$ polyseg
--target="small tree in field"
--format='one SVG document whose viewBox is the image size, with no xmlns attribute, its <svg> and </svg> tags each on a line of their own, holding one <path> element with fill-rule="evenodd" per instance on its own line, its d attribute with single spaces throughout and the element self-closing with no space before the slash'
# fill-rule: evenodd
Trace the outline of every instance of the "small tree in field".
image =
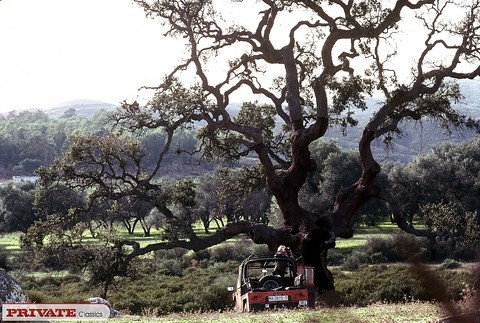
<svg viewBox="0 0 480 323">
<path fill-rule="evenodd" d="M 165 36 L 184 40 L 187 51 L 181 61 L 156 89 L 156 94 L 146 106 L 126 102 L 113 121 L 134 133 L 147 128 L 163 129 L 166 135 L 154 169 L 147 173 L 142 167 L 142 151 L 135 143 L 113 137 L 76 139 L 69 154 L 41 174 L 44 185 L 51 185 L 57 178 L 94 192 L 91 196 L 117 198 L 133 196 L 150 201 L 165 217 L 170 229 L 167 241 L 142 247 L 135 241 L 121 241 L 116 246 L 124 249 L 123 265 L 135 257 L 157 249 L 176 247 L 200 250 L 244 232 L 256 243 L 267 244 L 272 250 L 282 243 L 301 253 L 306 263 L 316 267 L 316 285 L 319 290 L 335 288 L 326 263 L 327 250 L 334 246 L 336 237 L 350 238 L 353 234 L 353 218 L 357 210 L 372 198 L 384 199 L 391 207 L 393 217 L 400 228 L 408 232 L 433 238 L 433 233 L 416 229 L 403 214 L 399 206 L 376 182 L 381 169 L 370 148 L 375 139 L 390 140 L 402 121 L 432 117 L 445 127 L 477 126 L 454 109 L 450 103 L 462 99 L 456 79 L 472 79 L 480 75 L 479 18 L 480 1 L 440 0 L 357 1 L 353 0 L 295 1 L 278 0 L 246 1 L 184 0 L 133 0 L 145 9 L 148 16 L 161 21 L 166 29 Z M 169 209 L 165 191 L 153 181 L 170 146 L 175 130 L 192 126 L 196 120 L 205 125 L 198 133 L 205 157 L 235 160 L 245 156 L 254 156 L 260 161 L 267 185 L 283 216 L 283 227 L 279 229 L 248 221 L 232 222 L 206 238 L 197 236 L 189 223 Z M 378 106 L 358 139 L 360 174 L 353 184 L 336 193 L 331 209 L 320 212 L 303 206 L 299 201 L 299 192 L 316 165 L 308 147 L 324 136 L 332 124 L 346 128 L 357 124 L 355 110 L 366 110 L 365 96 L 378 97 Z M 242 104 L 239 114 L 232 114 L 231 103 L 246 95 L 253 95 L 252 102 Z M 409 59 L 401 60 L 402 46 L 408 46 Z M 410 26 L 415 26 L 415 38 L 406 31 Z M 282 132 L 274 132 L 275 123 L 281 123 Z M 234 15 L 238 11 L 246 11 L 241 15 Z M 196 81 L 182 83 L 186 79 Z"/>
</svg>

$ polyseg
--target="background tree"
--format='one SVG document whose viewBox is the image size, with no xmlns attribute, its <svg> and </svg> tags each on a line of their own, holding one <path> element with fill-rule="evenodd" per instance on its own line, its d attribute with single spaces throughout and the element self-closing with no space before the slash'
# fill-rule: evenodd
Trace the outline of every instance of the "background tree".
<svg viewBox="0 0 480 323">
<path fill-rule="evenodd" d="M 69 213 L 70 209 L 82 208 L 86 206 L 85 196 L 78 193 L 77 191 L 70 189 L 64 185 L 60 184 L 54 189 L 47 190 L 37 189 L 35 192 L 35 198 L 33 206 L 33 210 L 39 219 L 44 218 L 48 215 L 53 214 L 58 214 L 67 217 Z"/>
<path fill-rule="evenodd" d="M 146 218 L 148 217 L 152 209 L 152 205 L 145 201 L 134 199 L 130 197 L 126 197 L 114 202 L 110 207 L 107 212 L 112 221 L 112 226 L 114 222 L 122 223 L 127 230 L 128 234 L 134 234 L 137 225 L 139 222 L 145 237 L 150 237 L 151 224 L 147 222 Z"/>
<path fill-rule="evenodd" d="M 446 240 L 450 239 L 465 243 L 474 244 L 479 242 L 476 231 L 479 223 L 480 205 L 478 198 L 480 178 L 480 155 L 478 151 L 479 138 L 475 138 L 470 141 L 459 145 L 445 144 L 437 146 L 430 153 L 419 156 L 413 161 L 406 165 L 397 165 L 393 167 L 389 174 L 390 189 L 392 193 L 410 216 L 409 222 L 418 221 L 424 224 L 439 237 Z"/>
<path fill-rule="evenodd" d="M 199 178 L 199 183 L 197 187 L 196 197 L 196 201 L 197 207 L 195 212 L 197 220 L 201 221 L 203 225 L 205 233 L 208 234 L 210 233 L 209 229 L 212 221 L 215 221 L 219 230 L 222 227 L 219 223 L 219 217 L 221 221 L 222 214 L 215 211 L 219 202 L 219 195 L 218 193 L 219 187 L 217 184 L 215 176 L 216 172 L 213 174 L 209 173 L 204 175 Z"/>
<path fill-rule="evenodd" d="M 34 190 L 35 188 L 32 182 L 15 187 L 11 185 L 0 188 L 0 231 L 5 232 L 13 232 L 17 231 L 26 232 L 29 227 L 38 219 L 33 210 L 33 203 L 35 194 Z"/>
<path fill-rule="evenodd" d="M 309 174 L 306 183 L 302 188 L 300 192 L 300 203 L 305 207 L 316 210 L 320 212 L 327 212 L 333 207 L 336 195 L 342 190 L 350 186 L 357 180 L 361 173 L 361 167 L 358 155 L 355 151 L 346 151 L 341 149 L 334 141 L 324 142 L 320 141 L 312 145 L 311 151 L 317 165 L 317 169 Z M 371 200 L 359 208 L 354 223 L 363 223 L 369 225 L 375 225 L 379 222 L 387 219 L 389 212 L 384 203 L 378 200 Z M 380 173 L 377 180 L 382 187 L 386 187 L 386 176 Z"/>
<path fill-rule="evenodd" d="M 36 168 L 50 164 L 54 158 L 59 157 L 69 145 L 68 136 L 76 132 L 85 133 L 90 133 L 94 129 L 98 130 L 102 129 L 97 122 L 99 117 L 95 116 L 89 119 L 73 115 L 63 117 L 58 119 L 49 117 L 45 112 L 39 111 L 26 111 L 18 113 L 12 112 L 5 118 L 0 120 L 0 140 L 1 144 L 0 161 L 0 175 L 3 177 L 9 177 L 15 175 L 33 175 Z"/>
<path fill-rule="evenodd" d="M 434 238 L 433 232 L 416 229 L 389 194 L 378 185 L 377 180 L 381 167 L 372 154 L 371 143 L 382 138 L 388 142 L 402 121 L 427 117 L 436 119 L 443 127 L 478 126 L 450 105 L 462 98 L 454 79 L 472 79 L 480 74 L 478 36 L 480 3 L 476 0 L 468 4 L 454 0 L 399 0 L 386 3 L 377 0 L 363 1 L 287 1 L 275 0 L 228 2 L 230 8 L 241 7 L 250 10 L 249 18 L 231 16 L 223 18 L 225 2 L 207 0 L 185 1 L 153 1 L 135 0 L 151 17 L 160 19 L 166 28 L 166 36 L 176 37 L 186 42 L 187 56 L 167 75 L 149 104 L 143 107 L 136 103 L 125 103 L 114 119 L 118 125 L 135 132 L 150 128 L 163 129 L 165 136 L 154 168 L 147 173 L 142 166 L 143 153 L 136 143 L 121 141 L 113 137 L 100 139 L 82 138 L 63 159 L 42 175 L 43 185 L 52 185 L 52 179 L 82 182 L 76 186 L 93 190 L 93 197 L 107 196 L 113 200 L 129 195 L 148 200 L 165 215 L 167 225 L 171 226 L 169 241 L 142 247 L 135 241 L 125 241 L 118 244 L 119 251 L 129 245 L 132 251 L 123 258 L 125 264 L 135 257 L 157 249 L 175 247 L 198 250 L 214 245 L 240 233 L 246 233 L 254 242 L 267 244 L 271 250 L 283 243 L 302 253 L 305 263 L 316 267 L 316 285 L 319 290 L 333 288 L 333 279 L 326 266 L 326 251 L 334 245 L 335 237 L 350 238 L 353 233 L 353 218 L 359 208 L 374 197 L 389 202 L 396 224 L 407 232 Z M 174 131 L 191 127 L 197 120 L 206 125 L 198 133 L 205 156 L 234 160 L 249 155 L 256 156 L 262 165 L 267 184 L 283 217 L 283 228 L 277 229 L 247 221 L 232 222 L 212 235 L 199 238 L 192 229 L 181 225 L 180 217 L 169 209 L 161 187 L 152 182 L 171 147 Z M 310 144 L 321 138 L 333 123 L 345 127 L 357 124 L 354 115 L 356 109 L 366 110 L 365 96 L 379 90 L 379 105 L 359 138 L 358 153 L 361 171 L 354 182 L 337 193 L 332 207 L 325 212 L 316 212 L 299 204 L 299 192 L 316 165 L 310 151 Z M 404 27 L 413 24 L 418 25 L 417 34 L 423 37 L 417 44 L 409 38 L 409 51 L 415 56 L 406 63 L 396 56 Z M 231 112 L 230 105 L 236 94 L 244 90 L 268 102 L 268 104 L 243 105 L 236 118 Z M 273 111 L 282 131 L 275 137 L 270 127 Z M 178 79 L 186 79 L 193 71 L 199 83 L 181 84 Z M 458 14 L 453 22 L 449 15 L 453 9 Z"/>
</svg>

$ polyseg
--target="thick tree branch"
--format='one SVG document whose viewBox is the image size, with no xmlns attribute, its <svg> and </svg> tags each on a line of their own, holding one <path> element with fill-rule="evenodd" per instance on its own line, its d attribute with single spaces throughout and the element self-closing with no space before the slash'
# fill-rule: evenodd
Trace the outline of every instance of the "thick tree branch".
<svg viewBox="0 0 480 323">
<path fill-rule="evenodd" d="M 149 244 L 143 247 L 135 240 L 123 240 L 118 242 L 115 246 L 116 249 L 120 250 L 129 245 L 133 250 L 127 254 L 124 259 L 124 265 L 127 266 L 131 260 L 139 256 L 155 251 L 176 248 L 178 247 L 194 251 L 199 251 L 218 244 L 236 236 L 240 234 L 247 234 L 256 244 L 266 244 L 270 250 L 274 250 L 281 244 L 295 246 L 300 244 L 301 235 L 293 235 L 289 230 L 281 229 L 275 229 L 263 224 L 258 224 L 247 221 L 238 221 L 240 222 L 229 223 L 224 227 L 211 235 L 203 237 L 196 237 L 190 240 L 179 240 Z"/>
</svg>

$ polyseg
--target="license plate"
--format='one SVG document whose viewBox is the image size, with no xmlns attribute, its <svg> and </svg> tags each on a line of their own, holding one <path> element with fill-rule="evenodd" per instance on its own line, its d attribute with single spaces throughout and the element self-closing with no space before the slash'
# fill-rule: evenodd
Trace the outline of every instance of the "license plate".
<svg viewBox="0 0 480 323">
<path fill-rule="evenodd" d="M 268 301 L 274 302 L 281 301 L 288 301 L 288 295 L 271 295 L 273 296 L 268 296 Z"/>
</svg>

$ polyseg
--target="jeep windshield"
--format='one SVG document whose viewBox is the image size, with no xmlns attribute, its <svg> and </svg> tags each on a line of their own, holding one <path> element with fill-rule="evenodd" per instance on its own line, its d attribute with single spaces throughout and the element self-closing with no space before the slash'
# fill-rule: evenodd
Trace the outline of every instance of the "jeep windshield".
<svg viewBox="0 0 480 323">
<path fill-rule="evenodd" d="M 286 277 L 295 277 L 295 268 L 294 264 L 290 258 L 282 257 L 277 258 L 269 260 L 255 260 L 247 263 L 244 269 L 244 278 L 255 278 L 259 279 L 264 276 L 268 275 L 272 275 Z"/>
</svg>

